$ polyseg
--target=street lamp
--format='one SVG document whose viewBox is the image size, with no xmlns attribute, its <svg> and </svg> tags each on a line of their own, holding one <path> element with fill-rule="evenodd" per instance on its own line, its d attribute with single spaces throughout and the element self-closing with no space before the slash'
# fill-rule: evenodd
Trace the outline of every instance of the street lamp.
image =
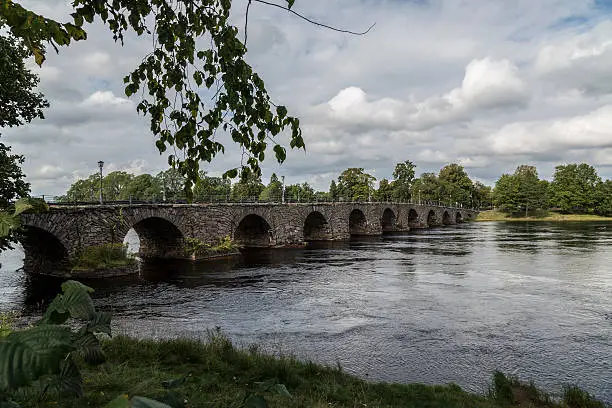
<svg viewBox="0 0 612 408">
<path fill-rule="evenodd" d="M 103 197 L 102 193 L 103 181 L 103 167 L 104 163 L 103 161 L 99 161 L 98 164 L 100 171 L 100 176 L 99 195 L 99 199 L 101 206 L 103 203 Z"/>
<path fill-rule="evenodd" d="M 282 176 L 282 202 L 284 205 L 285 201 L 285 176 Z"/>
</svg>

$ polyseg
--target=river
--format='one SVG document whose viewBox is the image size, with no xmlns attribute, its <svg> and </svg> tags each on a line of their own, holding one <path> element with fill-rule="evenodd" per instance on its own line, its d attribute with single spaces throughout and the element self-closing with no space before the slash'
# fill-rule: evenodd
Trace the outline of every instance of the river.
<svg viewBox="0 0 612 408">
<path fill-rule="evenodd" d="M 241 346 L 256 343 L 270 353 L 282 353 L 329 364 L 340 364 L 345 370 L 367 379 L 397 382 L 456 383 L 471 391 L 486 392 L 495 368 L 533 382 L 547 390 L 558 393 L 564 384 L 576 384 L 612 404 L 612 223 L 491 223 L 479 223 L 372 238 L 361 238 L 343 243 L 314 245 L 305 249 L 267 250 L 247 253 L 237 259 L 200 263 L 161 263 L 142 265 L 141 277 L 102 282 L 87 282 L 95 288 L 96 305 L 113 311 L 115 332 L 148 337 L 192 336 L 204 339 L 210 329 L 218 328 Z M 0 254 L 0 310 L 22 309 L 26 315 L 39 313 L 41 303 L 56 292 L 59 282 L 28 278 L 19 271 L 23 254 L 18 249 Z"/>
</svg>

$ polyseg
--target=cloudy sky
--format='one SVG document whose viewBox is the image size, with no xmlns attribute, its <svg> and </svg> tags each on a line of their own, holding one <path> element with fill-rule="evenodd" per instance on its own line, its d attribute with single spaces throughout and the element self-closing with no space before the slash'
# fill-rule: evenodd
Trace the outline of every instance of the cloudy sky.
<svg viewBox="0 0 612 408">
<path fill-rule="evenodd" d="M 295 9 L 316 20 L 342 28 L 361 30 L 376 22 L 376 26 L 367 36 L 351 36 L 315 27 L 277 9 L 259 4 L 252 5 L 249 22 L 248 60 L 262 76 L 273 99 L 301 118 L 307 150 L 290 152 L 282 167 L 271 160 L 263 165 L 266 179 L 273 171 L 286 176 L 289 183 L 307 181 L 324 190 L 347 167 L 363 167 L 378 178 L 390 178 L 395 162 L 410 160 L 417 164 L 417 172 L 437 171 L 448 162 L 460 162 L 473 178 L 492 185 L 502 172 L 512 172 L 518 164 L 536 164 L 542 177 L 551 178 L 555 165 L 582 161 L 593 164 L 603 178 L 612 178 L 612 0 L 296 0 Z M 124 97 L 122 79 L 151 47 L 149 39 L 128 38 L 124 47 L 114 43 L 107 29 L 95 24 L 88 28 L 89 39 L 49 56 L 42 69 L 32 67 L 41 77 L 40 87 L 51 103 L 45 119 L 20 128 L 5 130 L 2 139 L 28 158 L 24 167 L 35 194 L 62 194 L 75 179 L 94 173 L 99 159 L 105 161 L 105 171 L 120 170 L 155 173 L 166 168 L 166 158 L 157 152 L 146 118 L 136 115 L 135 102 Z M 69 21 L 69 2 L 54 0 L 23 0 L 24 5 L 52 17 Z M 214 175 L 240 163 L 237 149 L 232 149 L 203 168 Z M 246 0 L 234 0 L 234 21 L 242 27 Z"/>
</svg>

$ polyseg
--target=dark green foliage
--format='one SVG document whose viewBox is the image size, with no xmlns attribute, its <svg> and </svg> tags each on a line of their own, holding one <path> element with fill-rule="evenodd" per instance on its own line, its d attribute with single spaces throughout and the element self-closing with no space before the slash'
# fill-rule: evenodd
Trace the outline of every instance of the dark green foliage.
<svg viewBox="0 0 612 408">
<path fill-rule="evenodd" d="M 110 316 L 104 312 L 97 312 L 89 295 L 92 289 L 75 281 L 67 281 L 62 286 L 63 294 L 58 295 L 50 305 L 42 319 L 33 326 L 26 329 L 14 331 L 0 340 L 0 401 L 8 401 L 11 395 L 19 388 L 30 385 L 34 381 L 48 381 L 45 390 L 52 384 L 61 396 L 82 396 L 82 377 L 74 359 L 78 357 L 90 365 L 104 362 L 104 355 L 95 335 L 99 333 L 110 334 Z M 79 328 L 75 330 L 65 324 L 70 319 L 72 327 L 78 324 Z"/>
<path fill-rule="evenodd" d="M 231 199 L 234 201 L 256 201 L 265 188 L 261 180 L 261 176 L 255 173 L 246 171 L 248 172 L 244 172 L 239 182 L 233 185 L 231 191 Z"/>
<path fill-rule="evenodd" d="M 261 192 L 259 196 L 259 201 L 279 202 L 281 201 L 282 195 L 283 185 L 281 181 L 279 181 L 278 177 L 274 172 L 270 179 L 269 184 Z"/>
<path fill-rule="evenodd" d="M 295 184 L 286 186 L 285 197 L 286 202 L 313 202 L 317 200 L 317 194 L 314 190 L 308 183 L 305 182 L 301 184 Z"/>
<path fill-rule="evenodd" d="M 453 205 L 456 203 L 469 206 L 471 202 L 471 198 L 473 191 L 473 183 L 462 166 L 455 163 L 444 166 L 440 171 L 438 177 L 440 189 L 440 201 L 450 203 Z"/>
<path fill-rule="evenodd" d="M 379 187 L 374 194 L 375 201 L 387 202 L 393 199 L 400 201 L 407 200 L 395 194 L 395 182 L 391 183 L 386 179 L 382 179 L 379 183 Z"/>
<path fill-rule="evenodd" d="M 339 199 L 345 201 L 366 201 L 370 200 L 374 192 L 373 186 L 376 178 L 367 173 L 365 173 L 363 168 L 348 168 L 338 178 L 337 187 Z"/>
<path fill-rule="evenodd" d="M 133 264 L 136 262 L 133 256 L 129 254 L 127 244 L 112 243 L 96 246 L 92 246 L 81 249 L 75 259 L 73 259 L 73 270 L 90 270 L 110 268 Z"/>
<path fill-rule="evenodd" d="M 612 180 L 607 180 L 604 182 L 600 183 L 597 189 L 595 203 L 596 201 L 595 211 L 598 215 L 607 216 L 612 216 Z"/>
<path fill-rule="evenodd" d="M 536 168 L 533 166 L 520 165 L 517 168 L 513 175 L 503 174 L 497 182 L 493 194 L 494 202 L 497 207 L 504 212 L 516 215 L 527 215 L 531 212 L 547 208 L 547 199 L 548 189 L 547 182 L 539 179 Z"/>
<path fill-rule="evenodd" d="M 394 180 L 392 184 L 393 198 L 395 201 L 402 202 L 406 202 L 410 200 L 412 196 L 411 193 L 411 189 L 415 176 L 415 166 L 412 162 L 407 160 L 406 162 L 396 164 L 393 174 Z"/>
<path fill-rule="evenodd" d="M 559 208 L 562 212 L 569 213 L 591 213 L 595 212 L 598 189 L 601 180 L 593 167 L 585 163 L 556 166 L 553 180 L 550 184 L 550 203 L 552 207 Z"/>
<path fill-rule="evenodd" d="M 26 197 L 18 199 L 10 208 L 9 211 L 2 211 L 0 208 L 0 250 L 11 248 L 11 243 L 16 240 L 21 232 L 21 224 L 19 216 L 24 213 L 39 213 L 48 211 L 49 207 L 43 200 Z"/>
<path fill-rule="evenodd" d="M 512 389 L 513 385 L 512 380 L 508 378 L 502 373 L 498 371 L 495 371 L 493 377 L 493 387 L 492 391 L 493 397 L 497 402 L 510 405 L 514 402 L 514 394 Z"/>
<path fill-rule="evenodd" d="M 424 201 L 437 201 L 441 200 L 442 192 L 441 184 L 437 176 L 433 173 L 423 173 L 420 177 L 413 182 L 411 195 L 415 200 L 423 202 Z"/>
<path fill-rule="evenodd" d="M 564 389 L 563 401 L 567 404 L 567 408 L 607 408 L 602 402 L 597 400 L 591 395 L 587 392 L 575 386 L 569 386 Z"/>
<path fill-rule="evenodd" d="M 44 118 L 42 109 L 50 106 L 41 93 L 34 92 L 40 79 L 25 67 L 25 60 L 30 56 L 29 52 L 22 42 L 11 36 L 0 34 L 0 128 L 19 126 L 30 122 L 36 118 Z M 2 22 L 0 17 L 0 27 L 2 27 Z"/>
</svg>

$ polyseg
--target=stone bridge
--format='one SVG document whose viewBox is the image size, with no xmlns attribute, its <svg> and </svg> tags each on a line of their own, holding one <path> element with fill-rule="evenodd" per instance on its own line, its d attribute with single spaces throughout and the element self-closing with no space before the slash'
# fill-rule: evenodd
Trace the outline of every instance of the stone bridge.
<svg viewBox="0 0 612 408">
<path fill-rule="evenodd" d="M 99 205 L 72 207 L 57 206 L 42 214 L 27 214 L 22 216 L 22 223 L 27 227 L 22 242 L 25 252 L 24 270 L 32 272 L 56 274 L 65 269 L 69 260 L 84 248 L 110 243 L 122 243 L 129 230 L 133 228 L 140 238 L 140 257 L 144 259 L 192 259 L 185 254 L 185 243 L 188 238 L 214 245 L 227 235 L 244 247 L 284 247 L 299 246 L 310 241 L 345 240 L 358 235 L 378 235 L 382 233 L 457 224 L 474 218 L 478 212 L 469 209 L 400 203 L 331 203 L 297 204 L 233 204 L 193 204 Z"/>
</svg>

